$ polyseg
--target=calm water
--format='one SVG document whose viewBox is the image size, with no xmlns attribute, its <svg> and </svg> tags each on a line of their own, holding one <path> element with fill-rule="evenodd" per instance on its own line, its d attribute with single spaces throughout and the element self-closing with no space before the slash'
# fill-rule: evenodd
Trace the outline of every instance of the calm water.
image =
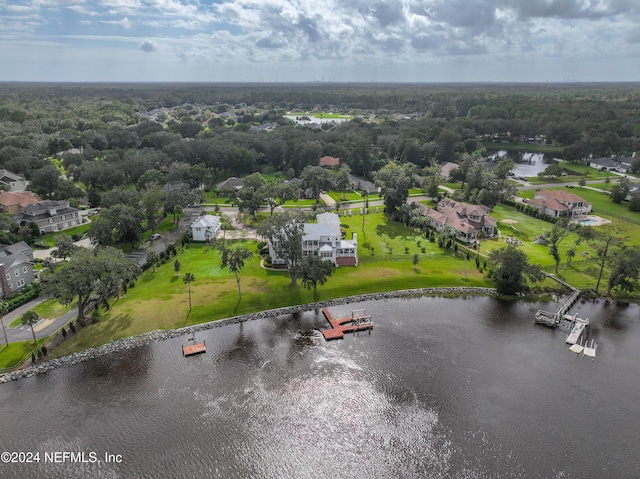
<svg viewBox="0 0 640 479">
<path fill-rule="evenodd" d="M 530 177 L 535 177 L 539 173 L 545 170 L 549 164 L 557 163 L 551 155 L 541 153 L 521 152 L 516 152 L 501 150 L 494 153 L 489 157 L 494 159 L 499 158 L 506 157 L 510 159 L 515 163 L 511 171 L 515 176 Z"/>
<path fill-rule="evenodd" d="M 0 432 L 3 451 L 40 451 L 40 464 L 0 464 L 1 478 L 171 478 L 184 477 L 261 478 L 411 478 L 434 477 L 479 478 L 565 478 L 638 477 L 640 470 L 640 404 L 640 307 L 579 303 L 573 311 L 593 319 L 589 334 L 599 344 L 595 361 L 570 352 L 564 342 L 565 332 L 533 324 L 533 314 L 540 304 L 505 304 L 489 298 L 462 299 L 420 298 L 374 302 L 331 308 L 334 315 L 348 314 L 351 309 L 366 308 L 377 324 L 374 332 L 326 343 L 318 330 L 327 324 L 321 315 L 311 312 L 295 317 L 281 317 L 215 329 L 199 335 L 207 342 L 207 354 L 183 359 L 180 348 L 187 338 L 179 338 L 0 386 Z M 60 451 L 96 453 L 100 463 L 44 463 L 44 454 Z M 104 463 L 104 453 L 122 455 L 122 463 Z"/>
</svg>

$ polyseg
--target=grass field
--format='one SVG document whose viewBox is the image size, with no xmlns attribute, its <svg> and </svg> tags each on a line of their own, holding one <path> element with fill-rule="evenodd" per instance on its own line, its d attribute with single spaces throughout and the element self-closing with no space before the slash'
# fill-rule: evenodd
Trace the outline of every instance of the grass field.
<svg viewBox="0 0 640 479">
<path fill-rule="evenodd" d="M 477 271 L 474 262 L 442 251 L 412 230 L 396 223 L 388 223 L 382 214 L 365 215 L 365 234 L 362 230 L 362 216 L 343 217 L 349 239 L 355 231 L 361 244 L 360 263 L 356 268 L 347 267 L 335 269 L 327 283 L 317 289 L 318 293 L 290 285 L 290 278 L 287 271 L 269 271 L 261 268 L 256 254 L 241 272 L 242 301 L 238 301 L 238 294 L 234 276 L 220 267 L 219 252 L 202 245 L 194 244 L 178 253 L 182 275 L 190 271 L 197 279 L 191 284 L 193 308 L 189 314 L 187 287 L 173 271 L 173 259 L 158 268 L 155 274 L 149 269 L 125 295 L 114 303 L 112 310 L 98 323 L 81 331 L 56 349 L 55 355 L 59 356 L 154 329 L 170 329 L 252 312 L 364 293 L 439 286 L 491 286 L 492 282 Z M 417 252 L 420 256 L 420 261 L 414 271 L 412 259 Z M 246 242 L 249 248 L 255 252 L 257 243 Z M 427 248 L 423 255 L 417 241 Z"/>
<path fill-rule="evenodd" d="M 47 339 L 39 339 L 36 343 L 29 341 L 10 343 L 8 346 L 3 344 L 0 348 L 0 370 L 12 368 L 16 366 L 27 358 L 28 358 L 31 352 L 44 343 Z"/>
<path fill-rule="evenodd" d="M 329 196 L 336 201 L 344 202 L 348 202 L 359 201 L 359 202 L 364 201 L 364 197 L 360 193 L 355 191 L 339 192 L 330 190 L 328 193 Z"/>
<path fill-rule="evenodd" d="M 55 236 L 60 234 L 64 234 L 70 237 L 76 234 L 82 237 L 88 230 L 90 226 L 90 222 L 87 222 L 73 228 L 68 229 L 63 231 L 52 233 L 48 233 L 41 236 L 38 240 L 38 244 L 46 248 L 51 248 L 55 247 Z"/>
<path fill-rule="evenodd" d="M 52 298 L 41 303 L 31 309 L 37 313 L 40 318 L 55 318 L 60 316 L 75 307 L 75 303 L 68 305 L 61 305 L 57 300 Z M 21 322 L 20 316 L 9 323 L 9 328 L 13 328 L 19 326 Z"/>
</svg>

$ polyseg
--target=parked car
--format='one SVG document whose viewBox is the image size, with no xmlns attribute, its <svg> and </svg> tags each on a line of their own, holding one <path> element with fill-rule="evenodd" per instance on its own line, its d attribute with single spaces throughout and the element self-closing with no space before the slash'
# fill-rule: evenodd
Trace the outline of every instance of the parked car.
<svg viewBox="0 0 640 479">
<path fill-rule="evenodd" d="M 156 233 L 156 234 L 151 235 L 150 237 L 150 241 L 154 241 L 160 238 L 160 235 Z"/>
<path fill-rule="evenodd" d="M 91 209 L 93 210 L 89 210 L 87 214 L 89 216 L 91 216 L 99 214 L 99 211 L 95 209 Z"/>
</svg>

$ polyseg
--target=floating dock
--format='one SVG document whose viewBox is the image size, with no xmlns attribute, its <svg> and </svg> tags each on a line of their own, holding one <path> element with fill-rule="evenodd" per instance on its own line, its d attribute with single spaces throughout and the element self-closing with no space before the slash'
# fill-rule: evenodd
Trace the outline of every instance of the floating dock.
<svg viewBox="0 0 640 479">
<path fill-rule="evenodd" d="M 569 350 L 578 354 L 582 353 L 588 357 L 595 358 L 596 354 L 597 344 L 595 344 L 594 340 L 589 341 L 584 341 L 584 344 L 579 343 L 571 345 Z"/>
<path fill-rule="evenodd" d="M 352 311 L 352 316 L 337 319 L 333 317 L 327 308 L 323 306 L 322 311 L 331 326 L 331 329 L 323 330 L 322 333 L 325 339 L 325 340 L 340 339 L 344 338 L 344 333 L 348 333 L 365 330 L 371 330 L 373 327 L 373 323 L 370 315 L 366 315 L 364 310 L 360 310 Z"/>
<path fill-rule="evenodd" d="M 591 342 L 589 346 L 588 347 L 589 342 L 585 343 L 584 349 L 583 351 L 584 355 L 588 357 L 595 358 L 596 354 L 597 344 L 596 345 L 592 339 Z"/>
<path fill-rule="evenodd" d="M 182 350 L 183 348 L 183 356 L 190 356 L 198 354 L 205 353 L 206 351 L 206 345 L 204 341 L 202 343 L 198 343 L 187 345 L 183 345 Z"/>
</svg>

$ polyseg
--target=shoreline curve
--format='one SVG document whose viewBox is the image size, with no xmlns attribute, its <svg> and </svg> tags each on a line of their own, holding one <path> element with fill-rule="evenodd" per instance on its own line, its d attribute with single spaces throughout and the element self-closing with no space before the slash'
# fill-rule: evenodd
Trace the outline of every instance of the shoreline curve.
<svg viewBox="0 0 640 479">
<path fill-rule="evenodd" d="M 115 353 L 146 345 L 151 343 L 224 326 L 271 317 L 304 312 L 325 307 L 338 306 L 352 303 L 409 297 L 430 296 L 439 296 L 448 294 L 482 296 L 496 296 L 498 291 L 494 288 L 472 287 L 442 287 L 438 288 L 426 288 L 385 292 L 364 294 L 318 302 L 267 310 L 231 317 L 171 330 L 156 330 L 117 340 L 94 348 L 90 348 L 76 353 L 47 361 L 41 364 L 10 372 L 0 375 L 0 384 L 45 373 L 54 369 L 72 366 L 79 363 Z"/>
</svg>

